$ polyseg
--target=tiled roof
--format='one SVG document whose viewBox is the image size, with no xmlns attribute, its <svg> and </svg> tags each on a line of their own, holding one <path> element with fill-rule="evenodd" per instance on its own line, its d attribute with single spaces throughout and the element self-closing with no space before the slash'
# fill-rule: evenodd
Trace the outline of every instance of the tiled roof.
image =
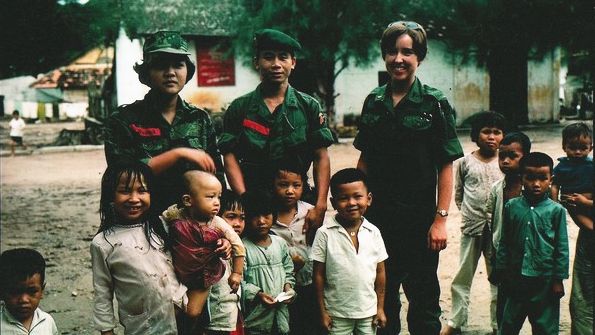
<svg viewBox="0 0 595 335">
<path fill-rule="evenodd" d="M 137 34 L 147 34 L 162 30 L 173 30 L 180 31 L 182 35 L 219 36 L 229 35 L 234 13 L 238 13 L 239 1 L 231 0 L 128 0 L 122 2 L 125 23 L 127 27 Z"/>
</svg>

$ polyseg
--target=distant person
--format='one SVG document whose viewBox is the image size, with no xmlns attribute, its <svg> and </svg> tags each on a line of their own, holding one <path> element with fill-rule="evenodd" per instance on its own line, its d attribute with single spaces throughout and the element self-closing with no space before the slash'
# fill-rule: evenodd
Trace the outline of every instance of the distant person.
<svg viewBox="0 0 595 335">
<path fill-rule="evenodd" d="M 43 296 L 45 285 L 45 272 L 46 262 L 40 253 L 31 249 L 20 248 L 4 251 L 0 257 L 0 298 L 6 309 L 0 308 L 0 333 L 7 335 L 18 334 L 45 335 L 59 335 L 57 328 L 51 315 L 43 311 L 38 307 Z"/>
<path fill-rule="evenodd" d="M 304 181 L 305 198 L 315 206 L 307 213 L 305 229 L 312 239 L 316 228 L 322 223 L 327 207 L 328 186 L 330 175 L 330 162 L 327 149 L 334 141 L 332 134 L 328 127 L 327 119 L 319 104 L 314 98 L 291 87 L 289 83 L 289 77 L 296 65 L 295 53 L 301 49 L 299 42 L 282 32 L 271 29 L 263 29 L 254 35 L 254 56 L 253 63 L 261 78 L 261 82 L 255 90 L 232 101 L 224 116 L 223 131 L 218 144 L 224 158 L 226 175 L 232 189 L 238 194 L 255 189 L 270 191 L 276 161 L 284 159 L 294 160 L 302 167 L 304 176 L 312 164 L 315 187 L 312 192 L 308 183 Z"/>
<path fill-rule="evenodd" d="M 573 335 L 592 335 L 594 331 L 595 266 L 595 237 L 593 221 L 593 159 L 588 156 L 592 149 L 592 129 L 585 123 L 579 122 L 566 126 L 562 133 L 562 145 L 567 157 L 558 158 L 559 163 L 554 169 L 553 182 L 551 192 L 552 198 L 565 206 L 574 222 L 580 228 L 577 240 L 573 269 L 572 289 L 570 298 L 571 330 Z"/>
<path fill-rule="evenodd" d="M 378 333 L 395 335 L 401 331 L 400 316 L 401 305 L 399 291 L 402 285 L 409 303 L 408 316 L 409 331 L 413 334 L 438 335 L 441 329 L 440 287 L 437 274 L 439 252 L 447 247 L 447 229 L 446 224 L 453 186 L 453 161 L 463 156 L 463 151 L 455 131 L 455 113 L 442 92 L 423 84 L 416 76 L 417 69 L 425 58 L 427 51 L 427 36 L 422 26 L 415 22 L 407 21 L 398 21 L 390 24 L 384 31 L 380 42 L 381 52 L 390 80 L 386 85 L 374 89 L 365 99 L 358 132 L 354 142 L 355 148 L 361 151 L 357 167 L 367 174 L 369 189 L 374 199 L 366 218 L 378 226 L 385 241 L 389 257 L 386 264 L 387 286 L 385 309 L 388 322 L 387 327 Z"/>
<path fill-rule="evenodd" d="M 314 272 L 313 277 L 319 309 L 319 317 L 323 330 L 332 335 L 368 335 L 375 334 L 377 328 L 383 328 L 386 324 L 386 317 L 384 311 L 385 279 L 385 269 L 384 262 L 388 257 L 380 231 L 363 216 L 372 200 L 372 195 L 367 188 L 365 173 L 352 167 L 335 173 L 331 179 L 331 202 L 337 211 L 336 215 L 326 220 L 324 224 L 317 232 L 312 249 L 312 258 L 314 262 Z"/>
<path fill-rule="evenodd" d="M 500 114 L 493 112 L 478 113 L 472 123 L 471 134 L 471 140 L 476 143 L 478 148 L 458 161 L 455 176 L 455 202 L 461 213 L 461 233 L 459 267 L 453 279 L 451 287 L 452 301 L 452 307 L 450 319 L 441 334 L 448 335 L 460 333 L 462 327 L 467 325 L 469 301 L 471 287 L 480 256 L 483 254 L 488 273 L 491 265 L 489 261 L 492 253 L 492 243 L 489 228 L 490 214 L 486 209 L 486 205 L 492 184 L 503 177 L 498 165 L 498 148 L 506 130 L 505 118 Z M 490 290 L 492 295 L 490 310 L 492 330 L 497 331 L 496 310 L 497 287 L 491 284 Z"/>
<path fill-rule="evenodd" d="M 246 248 L 246 254 L 244 276 L 242 283 L 242 304 L 246 335 L 288 335 L 290 331 L 288 304 L 292 303 L 296 296 L 294 288 L 295 280 L 293 273 L 294 268 L 287 244 L 281 237 L 269 233 L 275 218 L 271 197 L 268 193 L 258 190 L 246 191 L 242 196 L 242 204 L 244 208 L 246 217 L 246 226 L 242 240 Z"/>
<path fill-rule="evenodd" d="M 553 161 L 548 155 L 538 152 L 533 152 L 521 158 L 520 165 L 521 178 L 523 187 L 522 196 L 509 200 L 504 207 L 502 233 L 496 257 L 495 276 L 503 284 L 499 287 L 506 291 L 506 300 L 501 324 L 499 326 L 499 334 L 513 335 L 518 334 L 527 316 L 532 327 L 532 334 L 555 335 L 559 334 L 560 299 L 564 294 L 563 280 L 569 277 L 569 254 L 566 221 L 566 212 L 561 205 L 551 200 L 548 194 L 552 179 Z"/>
<path fill-rule="evenodd" d="M 232 262 L 230 259 L 226 265 L 226 270 L 222 278 L 215 284 L 211 288 L 209 298 L 210 321 L 206 328 L 205 335 L 244 335 L 243 319 L 239 310 L 240 301 L 241 287 L 236 292 L 230 287 L 228 279 L 233 273 Z M 218 214 L 226 223 L 230 225 L 239 236 L 243 234 L 245 223 L 245 216 L 240 196 L 230 190 L 223 190 L 220 202 L 220 209 Z"/>
<path fill-rule="evenodd" d="M 221 259 L 216 251 L 218 239 L 224 238 L 232 243 L 232 271 L 227 280 L 233 294 L 237 292 L 242 278 L 245 253 L 245 249 L 238 234 L 221 217 L 217 216 L 220 209 L 220 199 L 222 191 L 222 187 L 215 175 L 203 171 L 193 170 L 185 172 L 183 176 L 185 191 L 181 199 L 182 208 L 177 205 L 173 205 L 164 212 L 163 216 L 169 228 L 174 269 L 180 281 L 188 287 L 188 296 L 189 300 L 186 313 L 192 318 L 198 318 L 202 313 L 208 298 L 211 286 L 221 280 L 226 270 L 226 263 Z"/>
<path fill-rule="evenodd" d="M 23 142 L 24 128 L 26 127 L 26 123 L 24 121 L 20 116 L 19 110 L 14 110 L 12 114 L 12 118 L 9 123 L 10 133 L 9 132 L 10 140 L 11 156 L 15 156 L 15 146 L 22 146 L 26 151 L 27 147 Z"/>
<path fill-rule="evenodd" d="M 308 212 L 314 206 L 302 200 L 304 192 L 304 183 L 308 179 L 302 175 L 303 171 L 298 165 L 288 162 L 279 164 L 273 180 L 273 197 L 276 219 L 270 230 L 286 241 L 289 247 L 289 251 L 293 262 L 296 282 L 295 289 L 297 293 L 296 301 L 289 306 L 291 331 L 293 335 L 306 334 L 315 335 L 319 329 L 318 324 L 312 321 L 318 317 L 315 291 L 312 282 L 312 261 L 310 256 L 311 246 L 307 241 L 307 236 L 304 231 L 306 217 Z"/>
<path fill-rule="evenodd" d="M 94 296 L 93 318 L 96 330 L 103 334 L 113 335 L 116 327 L 116 312 L 126 335 L 171 335 L 178 334 L 176 319 L 176 308 L 181 313 L 185 312 L 188 301 L 187 288 L 179 282 L 174 272 L 171 257 L 166 248 L 168 242 L 167 235 L 151 204 L 152 195 L 154 191 L 152 174 L 147 166 L 139 162 L 131 164 L 115 164 L 108 166 L 102 179 L 100 206 L 101 225 L 98 232 L 92 240 L 90 248 L 92 264 Z M 117 302 L 117 312 L 114 306 L 114 297 Z"/>
<path fill-rule="evenodd" d="M 216 135 L 210 118 L 207 112 L 185 102 L 179 95 L 184 86 L 194 75 L 195 67 L 189 57 L 188 44 L 178 32 L 160 31 L 147 37 L 143 47 L 143 62 L 134 66 L 141 83 L 152 88 L 144 98 L 129 105 L 120 106 L 117 112 L 110 116 L 106 123 L 105 144 L 105 152 L 108 166 L 122 159 L 131 159 L 138 160 L 148 165 L 156 177 L 155 191 L 153 195 L 153 206 L 157 212 L 161 212 L 171 205 L 178 202 L 183 192 L 181 176 L 187 170 L 198 169 L 213 173 L 220 172 L 220 181 L 224 183 L 222 163 L 216 145 Z"/>
<path fill-rule="evenodd" d="M 496 254 L 501 239 L 503 220 L 504 205 L 511 199 L 521 196 L 522 186 L 520 171 L 520 161 L 522 157 L 530 153 L 531 147 L 531 143 L 529 137 L 520 132 L 513 132 L 507 134 L 500 143 L 498 151 L 498 164 L 500 169 L 505 176 L 492 185 L 486 207 L 486 212 L 491 213 L 490 233 L 492 244 L 492 250 L 491 257 L 488 259 L 490 264 L 488 275 L 488 279 L 494 285 L 498 286 L 499 282 L 491 278 L 495 264 Z M 497 293 L 496 315 L 497 325 L 501 323 L 505 300 L 506 301 L 505 290 L 498 288 Z"/>
</svg>

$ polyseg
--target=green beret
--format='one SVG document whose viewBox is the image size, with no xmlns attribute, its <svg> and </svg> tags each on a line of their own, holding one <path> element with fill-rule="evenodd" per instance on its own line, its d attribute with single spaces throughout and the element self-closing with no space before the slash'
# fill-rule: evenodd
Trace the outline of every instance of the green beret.
<svg viewBox="0 0 595 335">
<path fill-rule="evenodd" d="M 301 50 L 301 46 L 299 42 L 293 38 L 286 34 L 280 31 L 272 29 L 264 29 L 255 33 L 254 38 L 254 46 L 256 51 L 267 49 L 272 49 L 287 50 L 293 52 Z"/>
<path fill-rule="evenodd" d="M 146 55 L 159 52 L 164 53 L 176 54 L 185 55 L 190 55 L 190 52 L 188 52 L 188 43 L 178 32 L 174 31 L 159 31 L 147 37 L 144 44 L 143 49 L 143 55 Z"/>
</svg>

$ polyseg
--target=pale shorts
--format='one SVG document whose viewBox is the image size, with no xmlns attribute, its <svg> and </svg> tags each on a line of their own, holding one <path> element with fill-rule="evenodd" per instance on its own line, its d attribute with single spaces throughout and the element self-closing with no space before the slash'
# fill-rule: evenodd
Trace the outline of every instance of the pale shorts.
<svg viewBox="0 0 595 335">
<path fill-rule="evenodd" d="M 373 317 L 371 317 L 360 319 L 356 319 L 333 317 L 331 315 L 332 323 L 332 327 L 328 335 L 376 335 L 376 326 L 372 325 Z"/>
</svg>

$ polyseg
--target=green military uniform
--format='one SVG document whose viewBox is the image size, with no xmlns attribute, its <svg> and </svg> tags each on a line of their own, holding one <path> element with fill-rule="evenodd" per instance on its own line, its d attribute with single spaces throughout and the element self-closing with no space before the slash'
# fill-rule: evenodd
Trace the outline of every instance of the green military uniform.
<svg viewBox="0 0 595 335">
<path fill-rule="evenodd" d="M 389 257 L 386 264 L 387 276 L 386 311 L 388 320 L 387 335 L 400 332 L 399 313 L 400 309 L 399 290 L 402 283 L 410 304 L 408 318 L 409 328 L 412 334 L 438 334 L 441 326 L 439 318 L 441 312 L 439 304 L 440 289 L 436 273 L 438 262 L 438 253 L 427 249 L 427 233 L 435 217 L 437 174 L 440 167 L 463 156 L 463 152 L 455 130 L 455 115 L 447 100 L 439 90 L 424 85 L 416 78 L 408 94 L 393 108 L 390 84 L 376 88 L 369 94 L 364 103 L 359 129 L 354 145 L 362 154 L 367 164 L 368 186 L 374 196 L 374 200 L 366 215 L 369 220 L 380 228 L 385 240 Z"/>
<path fill-rule="evenodd" d="M 499 331 L 503 334 L 518 334 L 527 315 L 532 325 L 533 332 L 537 334 L 559 334 L 559 298 L 552 296 L 552 284 L 554 280 L 561 280 L 569 277 L 569 252 L 565 209 L 559 204 L 545 196 L 538 204 L 530 204 L 524 196 L 510 199 L 504 207 L 502 237 L 497 253 L 495 271 L 508 274 L 501 286 L 506 292 L 506 300 L 502 320 Z"/>
<path fill-rule="evenodd" d="M 164 119 L 159 110 L 154 109 L 155 92 L 151 91 L 144 98 L 129 105 L 121 106 L 107 121 L 106 127 L 105 152 L 108 165 L 123 159 L 134 159 L 147 163 L 153 157 L 175 148 L 184 147 L 204 150 L 213 158 L 217 166 L 217 171 L 223 172 L 222 163 L 216 145 L 216 135 L 209 116 L 205 111 L 191 105 L 179 98 L 176 109 L 176 114 L 171 124 Z M 159 211 L 166 209 L 170 205 L 179 201 L 183 190 L 181 176 L 186 170 L 199 168 L 184 161 L 178 163 L 157 178 L 152 200 Z M 223 180 L 222 174 L 219 179 Z"/>
<path fill-rule="evenodd" d="M 312 97 L 289 86 L 287 90 L 283 104 L 279 105 L 272 114 L 263 100 L 260 84 L 254 91 L 236 99 L 232 102 L 225 114 L 223 132 L 218 143 L 221 154 L 234 153 L 240 164 L 245 184 L 247 190 L 256 188 L 269 190 L 276 162 L 289 159 L 296 160 L 303 169 L 305 174 L 313 160 L 313 154 L 316 149 L 330 146 L 334 141 L 332 134 L 327 125 L 326 116 L 321 110 L 319 103 Z"/>
</svg>

